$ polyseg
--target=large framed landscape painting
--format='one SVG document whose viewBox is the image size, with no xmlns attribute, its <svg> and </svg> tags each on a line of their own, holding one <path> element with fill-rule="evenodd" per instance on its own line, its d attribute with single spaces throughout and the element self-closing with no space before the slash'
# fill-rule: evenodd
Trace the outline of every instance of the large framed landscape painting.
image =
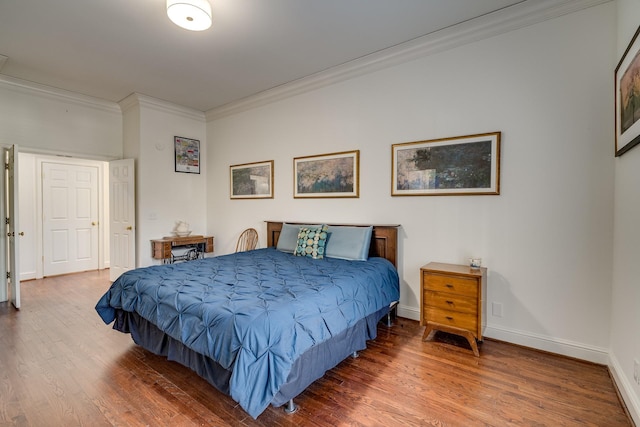
<svg viewBox="0 0 640 427">
<path fill-rule="evenodd" d="M 359 197 L 359 150 L 352 151 L 294 158 L 294 198 Z"/>
<path fill-rule="evenodd" d="M 464 195 L 499 195 L 500 157 L 500 132 L 489 133 L 396 144 L 392 145 L 392 196 Z"/>
<path fill-rule="evenodd" d="M 230 199 L 249 199 L 274 198 L 273 187 L 274 160 L 260 162 L 249 163 L 230 166 Z"/>
<path fill-rule="evenodd" d="M 615 156 L 620 156 L 632 148 L 640 143 L 640 40 L 638 36 L 640 32 L 640 26 L 635 33 L 615 70 L 615 115 L 616 123 Z"/>
</svg>

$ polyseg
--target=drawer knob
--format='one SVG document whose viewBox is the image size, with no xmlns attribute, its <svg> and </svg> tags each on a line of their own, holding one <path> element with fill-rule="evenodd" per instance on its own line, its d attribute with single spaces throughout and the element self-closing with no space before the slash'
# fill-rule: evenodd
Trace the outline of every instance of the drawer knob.
<svg viewBox="0 0 640 427">
<path fill-rule="evenodd" d="M 453 317 L 449 316 L 446 316 L 446 319 L 451 321 L 452 319 L 453 321 Z"/>
<path fill-rule="evenodd" d="M 446 287 L 449 288 L 453 288 L 453 285 L 451 284 L 446 284 Z"/>
<path fill-rule="evenodd" d="M 452 301 L 447 300 L 446 303 L 450 305 L 452 305 L 455 303 Z"/>
</svg>

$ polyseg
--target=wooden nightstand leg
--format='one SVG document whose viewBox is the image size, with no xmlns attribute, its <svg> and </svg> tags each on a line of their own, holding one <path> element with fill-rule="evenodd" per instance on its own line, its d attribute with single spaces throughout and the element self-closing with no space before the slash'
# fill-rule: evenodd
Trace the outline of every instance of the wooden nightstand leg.
<svg viewBox="0 0 640 427">
<path fill-rule="evenodd" d="M 470 345 L 473 352 L 476 357 L 479 357 L 479 351 L 475 337 L 471 332 L 468 331 L 464 331 L 459 333 L 466 338 Z"/>
<path fill-rule="evenodd" d="M 426 341 L 432 338 L 432 332 L 433 334 L 436 330 L 431 322 L 427 322 L 426 328 L 423 335 L 422 340 L 425 341 Z"/>
<path fill-rule="evenodd" d="M 426 341 L 431 338 L 432 333 L 438 330 L 458 335 L 464 337 L 468 341 L 471 348 L 475 356 L 480 357 L 476 339 L 474 335 L 469 331 L 462 329 L 439 324 L 435 324 L 428 321 L 422 340 Z"/>
</svg>

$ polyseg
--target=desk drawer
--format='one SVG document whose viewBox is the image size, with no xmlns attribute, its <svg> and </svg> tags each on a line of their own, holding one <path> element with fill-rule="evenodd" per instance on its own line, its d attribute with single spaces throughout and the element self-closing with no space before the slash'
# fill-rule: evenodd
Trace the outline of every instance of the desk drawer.
<svg viewBox="0 0 640 427">
<path fill-rule="evenodd" d="M 171 258 L 172 251 L 171 253 L 172 248 L 171 243 L 167 242 L 165 243 L 156 242 L 152 242 L 152 258 L 156 259 L 160 259 Z"/>
<path fill-rule="evenodd" d="M 212 237 L 207 237 L 205 243 L 205 251 L 206 253 L 210 253 L 214 252 L 214 238 Z"/>
<path fill-rule="evenodd" d="M 431 273 L 429 272 L 424 272 L 424 277 L 423 277 L 425 289 L 430 290 L 456 294 L 476 298 L 478 297 L 478 281 L 470 278 L 456 277 Z"/>
</svg>

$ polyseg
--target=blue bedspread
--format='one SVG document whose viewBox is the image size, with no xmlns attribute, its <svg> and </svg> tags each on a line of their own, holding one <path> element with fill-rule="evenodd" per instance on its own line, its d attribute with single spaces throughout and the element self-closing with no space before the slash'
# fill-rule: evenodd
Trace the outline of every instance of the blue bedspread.
<svg viewBox="0 0 640 427">
<path fill-rule="evenodd" d="M 268 248 L 176 264 L 155 266 L 128 271 L 116 280 L 96 305 L 97 311 L 107 325 L 115 320 L 115 308 L 137 313 L 186 346 L 209 357 L 232 372 L 229 387 L 231 396 L 254 418 L 264 411 L 287 378 L 294 361 L 307 350 L 352 326 L 359 320 L 399 299 L 399 280 L 395 268 L 384 258 L 372 258 L 367 261 L 350 261 L 327 258 L 318 260 L 296 256 Z"/>
</svg>

